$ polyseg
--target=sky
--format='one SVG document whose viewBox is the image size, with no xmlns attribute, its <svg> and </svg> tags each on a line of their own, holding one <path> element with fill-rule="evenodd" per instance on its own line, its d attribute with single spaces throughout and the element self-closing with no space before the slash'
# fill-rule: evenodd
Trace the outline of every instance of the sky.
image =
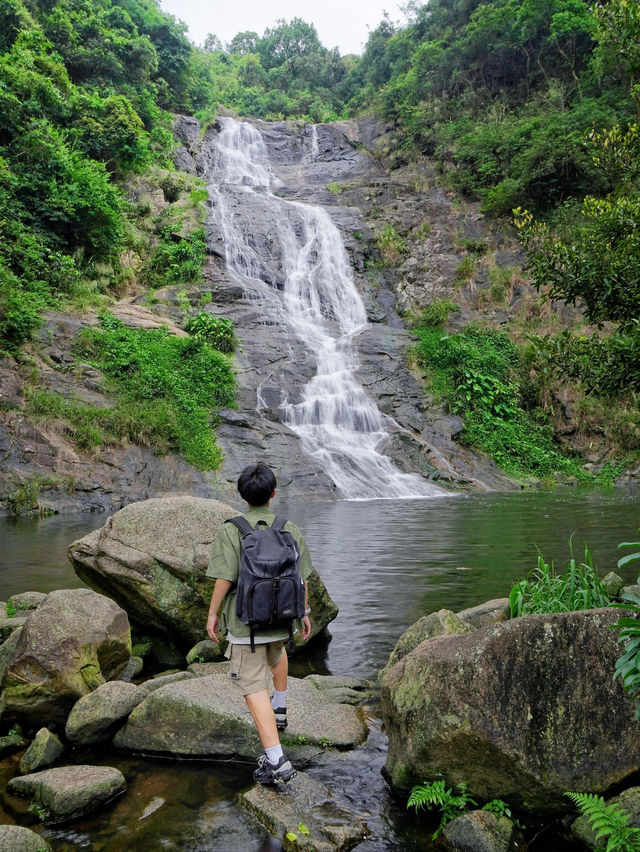
<svg viewBox="0 0 640 852">
<path fill-rule="evenodd" d="M 160 0 L 161 9 L 187 24 L 189 30 L 188 35 L 191 41 L 201 45 L 209 32 L 217 35 L 223 43 L 229 42 L 238 32 L 253 31 L 261 35 L 266 27 L 272 27 L 278 19 L 283 18 L 288 21 L 295 17 L 314 24 L 321 42 L 330 49 L 337 47 L 342 55 L 353 53 L 362 53 L 370 29 L 375 29 L 386 10 L 393 21 L 404 19 L 399 7 L 404 3 L 397 0 L 266 0 L 180 0 Z"/>
</svg>

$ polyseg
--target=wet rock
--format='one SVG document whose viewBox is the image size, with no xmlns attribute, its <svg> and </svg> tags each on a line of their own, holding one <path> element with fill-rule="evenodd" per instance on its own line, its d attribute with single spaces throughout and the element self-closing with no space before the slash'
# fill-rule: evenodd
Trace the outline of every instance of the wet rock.
<svg viewBox="0 0 640 852">
<path fill-rule="evenodd" d="M 492 624 L 508 620 L 510 616 L 510 607 L 508 598 L 490 600 L 479 605 L 461 611 L 457 613 L 458 618 L 477 629 L 485 627 Z"/>
<path fill-rule="evenodd" d="M 239 796 L 240 804 L 256 816 L 272 835 L 284 841 L 289 849 L 301 852 L 337 852 L 349 849 L 367 836 L 367 827 L 361 818 L 336 801 L 331 790 L 323 784 L 299 772 L 289 783 L 275 787 L 270 787 L 258 785 Z M 301 823 L 308 833 L 301 831 Z"/>
<path fill-rule="evenodd" d="M 0 683 L 9 662 L 12 658 L 15 652 L 22 628 L 18 627 L 13 630 L 9 636 L 0 646 Z"/>
<path fill-rule="evenodd" d="M 453 852 L 516 852 L 520 833 L 512 820 L 505 816 L 500 816 L 486 810 L 477 810 L 461 815 L 450 822 L 443 828 L 442 835 L 448 847 Z"/>
<path fill-rule="evenodd" d="M 443 609 L 421 618 L 404 632 L 398 640 L 385 667 L 380 673 L 380 679 L 398 662 L 423 642 L 436 636 L 455 634 L 460 635 L 473 632 L 474 628 L 450 610 Z"/>
<path fill-rule="evenodd" d="M 77 699 L 95 689 L 107 680 L 118 677 L 128 662 L 131 648 L 127 614 L 111 600 L 88 589 L 56 590 L 31 614 L 23 627 L 3 676 L 0 710 L 5 718 L 18 718 L 31 724 L 63 722 Z"/>
<path fill-rule="evenodd" d="M 606 805 L 618 803 L 630 817 L 628 825 L 634 828 L 640 828 L 640 787 L 632 787 L 613 797 L 606 800 Z M 571 824 L 571 833 L 575 839 L 582 843 L 589 849 L 597 849 L 600 844 L 596 838 L 596 834 L 592 828 L 590 820 L 585 816 L 580 816 Z"/>
<path fill-rule="evenodd" d="M 39 605 L 43 603 L 46 598 L 46 594 L 41 592 L 33 591 L 29 591 L 17 594 L 10 597 L 7 603 L 14 608 L 15 611 L 18 612 L 36 609 Z"/>
<path fill-rule="evenodd" d="M 615 572 L 611 571 L 603 578 L 602 583 L 610 597 L 615 597 L 619 595 L 624 586 L 624 580 L 618 575 Z"/>
<path fill-rule="evenodd" d="M 237 510 L 222 502 L 192 497 L 173 497 L 145 501 L 128 506 L 110 518 L 104 526 L 70 545 L 69 557 L 79 577 L 91 587 L 117 600 L 137 623 L 172 640 L 185 652 L 206 637 L 206 622 L 213 584 L 205 575 L 214 538 L 220 526 L 226 519 L 238 514 Z M 337 609 L 317 573 L 313 572 L 309 580 L 309 601 L 312 608 L 312 638 L 319 634 L 337 614 Z M 181 657 L 168 665 L 185 665 Z"/>
<path fill-rule="evenodd" d="M 27 615 L 17 615 L 9 617 L 0 617 L 0 641 L 5 642 L 15 629 L 23 626 L 27 618 Z"/>
<path fill-rule="evenodd" d="M 106 683 L 77 701 L 69 714 L 65 728 L 66 737 L 71 742 L 78 745 L 88 745 L 109 739 L 130 713 L 146 696 L 147 692 L 141 687 L 119 680 Z"/>
<path fill-rule="evenodd" d="M 223 659 L 219 644 L 209 639 L 206 639 L 196 644 L 186 655 L 186 660 L 188 664 L 194 663 L 206 663 L 220 661 Z"/>
<path fill-rule="evenodd" d="M 144 661 L 142 657 L 136 656 L 131 656 L 119 679 L 126 682 L 130 682 L 141 674 L 144 668 Z"/>
<path fill-rule="evenodd" d="M 16 729 L 11 731 L 5 735 L 0 737 L 0 758 L 13 753 L 29 745 L 29 741 L 22 734 L 18 725 Z"/>
<path fill-rule="evenodd" d="M 390 742 L 385 772 L 392 785 L 405 790 L 440 771 L 451 785 L 466 782 L 470 793 L 482 801 L 501 797 L 520 810 L 538 814 L 568 811 L 565 790 L 601 793 L 640 770 L 640 730 L 634 717 L 634 707 L 612 675 L 619 652 L 615 632 L 609 628 L 618 621 L 619 611 L 599 610 L 528 616 L 492 625 L 464 636 L 439 636 L 421 643 L 386 672 L 381 683 L 382 714 Z"/>
<path fill-rule="evenodd" d="M 55 763 L 64 751 L 64 747 L 60 739 L 46 727 L 42 727 L 36 734 L 34 739 L 22 757 L 20 761 L 19 769 L 22 774 L 39 771 Z"/>
<path fill-rule="evenodd" d="M 125 727 L 119 731 L 114 740 L 115 746 L 136 752 L 205 757 L 221 757 L 233 754 L 252 757 L 260 753 L 260 744 L 244 698 L 230 682 L 227 667 L 220 666 L 220 672 L 203 677 L 196 677 L 167 685 L 155 691 L 132 712 Z M 366 738 L 366 728 L 358 710 L 350 706 L 333 704 L 323 699 L 321 692 L 303 680 L 288 678 L 288 726 L 282 743 L 326 744 L 327 740 L 337 747 L 350 748 Z"/>
<path fill-rule="evenodd" d="M 0 825 L 0 852 L 51 852 L 51 847 L 49 843 L 37 833 L 25 827 L 14 825 Z"/>
<path fill-rule="evenodd" d="M 8 792 L 25 798 L 32 797 L 46 813 L 45 820 L 49 822 L 59 822 L 69 820 L 100 808 L 125 791 L 126 783 L 123 774 L 116 768 L 85 765 L 76 765 L 56 768 L 11 779 L 7 785 Z"/>
</svg>

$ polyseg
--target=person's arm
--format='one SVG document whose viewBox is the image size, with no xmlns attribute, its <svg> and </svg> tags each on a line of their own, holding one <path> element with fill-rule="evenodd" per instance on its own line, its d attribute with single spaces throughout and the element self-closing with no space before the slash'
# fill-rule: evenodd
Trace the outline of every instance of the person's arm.
<svg viewBox="0 0 640 852">
<path fill-rule="evenodd" d="M 311 627 L 309 615 L 305 614 L 302 620 L 303 630 L 301 637 L 303 642 L 308 639 L 311 633 Z M 308 601 L 308 585 L 305 580 L 305 610 L 309 608 Z"/>
<path fill-rule="evenodd" d="M 233 584 L 229 581 L 218 577 L 215 582 L 208 614 L 207 625 L 207 633 L 214 642 L 218 642 L 218 637 L 217 633 L 218 627 L 218 613 L 225 596 Z"/>
</svg>

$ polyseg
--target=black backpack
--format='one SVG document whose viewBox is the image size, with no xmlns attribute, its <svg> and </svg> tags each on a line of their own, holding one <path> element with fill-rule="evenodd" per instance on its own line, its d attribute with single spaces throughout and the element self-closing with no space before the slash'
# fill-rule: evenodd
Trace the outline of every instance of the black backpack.
<svg viewBox="0 0 640 852">
<path fill-rule="evenodd" d="M 251 651 L 255 653 L 254 628 L 273 626 L 287 627 L 291 650 L 293 650 L 293 620 L 304 617 L 305 607 L 305 587 L 299 571 L 300 554 L 296 540 L 291 533 L 283 529 L 287 519 L 276 517 L 271 526 L 260 520 L 254 529 L 243 516 L 226 519 L 240 530 L 242 547 L 236 597 L 236 613 L 241 622 L 250 627 L 250 639 Z"/>
</svg>

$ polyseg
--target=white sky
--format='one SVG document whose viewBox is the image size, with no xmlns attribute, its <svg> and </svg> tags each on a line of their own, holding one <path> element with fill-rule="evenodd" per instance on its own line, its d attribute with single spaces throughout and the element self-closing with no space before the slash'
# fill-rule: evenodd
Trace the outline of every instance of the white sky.
<svg viewBox="0 0 640 852">
<path fill-rule="evenodd" d="M 330 49 L 338 47 L 341 54 L 361 53 L 368 37 L 369 29 L 375 29 L 386 9 L 392 20 L 403 20 L 404 16 L 399 10 L 402 0 L 272 0 L 268 3 L 263 0 L 160 0 L 160 7 L 188 25 L 190 41 L 201 45 L 208 32 L 217 35 L 224 44 L 228 42 L 240 31 L 255 31 L 261 36 L 266 27 L 272 27 L 278 19 L 283 18 L 289 21 L 296 16 L 314 24 L 321 42 Z"/>
</svg>

